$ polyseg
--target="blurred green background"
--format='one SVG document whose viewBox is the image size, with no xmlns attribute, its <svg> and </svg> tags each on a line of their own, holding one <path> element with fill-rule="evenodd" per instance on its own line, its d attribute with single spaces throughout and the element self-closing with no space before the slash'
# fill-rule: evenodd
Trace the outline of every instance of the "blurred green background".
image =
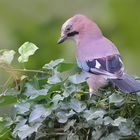
<svg viewBox="0 0 140 140">
<path fill-rule="evenodd" d="M 4 48 L 17 50 L 20 45 L 27 41 L 33 42 L 40 48 L 35 55 L 31 57 L 28 64 L 26 64 L 26 68 L 39 69 L 46 63 L 53 59 L 64 58 L 67 62 L 71 62 L 75 61 L 74 56 L 75 43 L 68 41 L 58 47 L 57 40 L 60 34 L 60 29 L 65 20 L 77 13 L 85 14 L 97 22 L 97 23 L 101 28 L 105 36 L 112 40 L 116 45 L 119 49 L 123 57 L 124 62 L 128 73 L 132 75 L 140 75 L 140 42 L 139 44 L 140 36 L 140 0 L 77 0 L 25 0 L 0 0 L 0 49 Z M 3 73 L 1 70 L 0 77 L 0 81 L 3 82 Z"/>
</svg>

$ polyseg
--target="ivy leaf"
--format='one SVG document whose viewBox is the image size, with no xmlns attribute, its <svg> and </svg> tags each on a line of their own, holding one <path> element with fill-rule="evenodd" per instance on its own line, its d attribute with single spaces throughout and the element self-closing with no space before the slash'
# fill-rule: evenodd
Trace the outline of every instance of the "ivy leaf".
<svg viewBox="0 0 140 140">
<path fill-rule="evenodd" d="M 79 140 L 79 136 L 74 133 L 70 133 L 67 138 L 67 140 Z"/>
<path fill-rule="evenodd" d="M 101 136 L 102 136 L 104 132 L 103 128 L 95 128 L 95 130 L 93 130 L 92 134 L 92 138 L 96 140 L 99 140 Z"/>
<path fill-rule="evenodd" d="M 42 67 L 45 69 L 50 69 L 50 70 L 57 66 L 59 64 L 63 62 L 65 60 L 63 59 L 56 59 L 58 60 L 53 60 L 47 64 L 46 64 Z"/>
<path fill-rule="evenodd" d="M 6 117 L 5 119 L 4 117 L 5 126 L 8 127 L 14 124 L 14 122 L 12 118 L 10 117 Z"/>
<path fill-rule="evenodd" d="M 3 117 L 0 117 L 0 122 L 3 122 Z"/>
<path fill-rule="evenodd" d="M 67 97 L 71 94 L 65 90 L 63 93 L 64 98 L 65 97 Z"/>
<path fill-rule="evenodd" d="M 82 87 L 81 85 L 76 85 L 71 83 L 67 81 L 66 80 L 64 84 L 65 88 L 65 91 L 69 93 L 67 94 L 71 94 L 71 93 L 80 91 Z M 64 94 L 64 96 L 65 96 L 65 95 Z"/>
<path fill-rule="evenodd" d="M 48 116 L 51 114 L 51 109 L 47 108 L 46 108 L 42 105 L 36 105 L 35 109 L 32 111 L 29 117 L 29 123 L 34 122 L 39 122 L 37 121 L 41 122 Z"/>
<path fill-rule="evenodd" d="M 118 118 L 113 121 L 115 122 L 112 122 L 112 125 L 115 126 L 119 126 L 122 122 L 126 122 L 126 119 L 121 117 L 118 117 Z"/>
<path fill-rule="evenodd" d="M 70 120 L 64 127 L 64 131 L 70 130 L 68 129 L 72 126 L 74 126 L 74 125 L 76 121 L 77 120 Z"/>
<path fill-rule="evenodd" d="M 29 56 L 33 55 L 38 48 L 36 45 L 30 42 L 25 42 L 18 50 L 18 51 L 21 56 L 19 56 L 18 61 L 21 63 L 28 62 Z"/>
<path fill-rule="evenodd" d="M 123 96 L 113 93 L 113 94 L 109 96 L 109 103 L 114 103 L 116 107 L 117 106 L 121 106 L 124 102 L 124 100 Z"/>
<path fill-rule="evenodd" d="M 110 124 L 113 123 L 113 119 L 110 117 L 108 116 L 103 119 L 104 120 L 104 124 L 105 126 Z"/>
<path fill-rule="evenodd" d="M 35 89 L 30 83 L 26 83 L 26 89 L 24 94 L 28 97 L 30 98 L 28 99 L 34 99 L 38 97 L 43 95 L 47 95 L 48 93 L 48 91 L 50 87 L 48 86 L 43 87 L 45 88 L 39 89 Z"/>
<path fill-rule="evenodd" d="M 11 63 L 13 60 L 15 53 L 15 51 L 13 50 L 1 50 L 0 53 L 0 63 L 2 63 L 11 64 Z"/>
<path fill-rule="evenodd" d="M 56 84 L 62 82 L 61 77 L 61 73 L 59 72 L 55 72 L 55 74 L 51 77 L 48 78 L 48 83 L 51 84 Z"/>
<path fill-rule="evenodd" d="M 74 99 L 71 99 L 70 103 L 70 107 L 77 112 L 78 112 L 78 113 L 83 111 L 86 107 L 86 105 L 82 103 L 78 100 Z"/>
<path fill-rule="evenodd" d="M 129 122 L 125 123 L 121 123 L 119 126 L 120 131 L 123 136 L 128 136 L 132 135 L 132 130 L 130 126 L 128 125 L 130 124 L 126 124 Z"/>
<path fill-rule="evenodd" d="M 84 116 L 87 121 L 94 119 L 100 118 L 104 118 L 102 117 L 107 113 L 103 110 L 99 109 L 89 109 L 91 110 L 87 110 L 84 112 Z"/>
<path fill-rule="evenodd" d="M 4 122 L 0 122 L 0 138 L 1 140 L 5 140 L 10 139 L 10 128 L 5 126 Z"/>
<path fill-rule="evenodd" d="M 65 110 L 69 110 L 71 108 L 69 103 L 66 101 L 64 103 L 64 99 L 62 103 L 61 101 L 60 108 L 60 109 Z"/>
<path fill-rule="evenodd" d="M 23 114 L 29 111 L 30 109 L 30 103 L 18 103 L 20 104 L 15 104 L 15 107 L 16 109 L 19 114 Z"/>
<path fill-rule="evenodd" d="M 34 76 L 30 75 L 25 81 L 22 88 L 17 93 L 14 87 L 14 92 L 6 93 L 5 96 L 9 96 L 18 97 L 19 101 L 16 105 L 16 110 L 12 111 L 12 116 L 7 123 L 6 127 L 13 132 L 14 139 L 41 139 L 58 136 L 59 134 L 60 139 L 76 140 L 83 139 L 119 140 L 120 139 L 127 138 L 139 137 L 140 134 L 139 129 L 139 112 L 138 95 L 131 94 L 126 98 L 123 93 L 119 93 L 111 90 L 107 88 L 103 90 L 99 90 L 98 93 L 101 96 L 93 96 L 93 99 L 89 98 L 83 93 L 88 90 L 86 84 L 87 83 L 82 83 L 87 79 L 88 75 L 80 73 L 71 76 L 64 79 L 63 81 L 62 75 L 67 74 L 63 71 L 67 70 L 67 66 L 60 61 L 55 63 L 53 61 L 46 69 L 52 73 L 41 74 Z M 0 102 L 2 104 L 6 102 L 1 95 Z M 2 124 L 5 122 L 5 118 L 0 118 L 0 124 Z M 0 134 L 0 139 L 5 139 L 2 136 L 3 134 L 3 130 Z M 125 106 L 119 106 L 125 103 Z M 3 126 L 3 125 L 0 128 L 0 133 Z M 121 116 L 127 117 L 127 119 L 122 117 Z M 49 78 L 50 74 L 53 76 Z"/>
<path fill-rule="evenodd" d="M 56 114 L 58 122 L 61 123 L 66 123 L 68 119 L 67 114 L 66 116 L 67 113 L 63 111 L 62 111 L 60 112 L 59 112 Z"/>
<path fill-rule="evenodd" d="M 89 77 L 89 73 L 85 72 L 81 72 L 80 74 L 76 74 L 69 77 L 69 79 L 72 83 L 77 84 L 79 84 L 85 82 L 88 77 Z"/>
<path fill-rule="evenodd" d="M 61 111 L 56 114 L 58 122 L 61 123 L 66 123 L 69 117 L 73 116 L 75 114 L 72 110 L 68 112 L 68 113 L 64 111 Z"/>
<path fill-rule="evenodd" d="M 106 137 L 100 140 L 120 140 L 120 138 L 119 134 L 118 134 L 114 132 L 115 133 L 111 133 Z"/>
<path fill-rule="evenodd" d="M 12 133 L 12 134 L 15 138 L 18 134 L 18 130 L 22 127 L 24 126 L 27 121 L 27 119 L 25 119 L 21 118 L 23 119 L 19 118 L 21 119 L 19 123 L 18 122 L 15 128 Z"/>
<path fill-rule="evenodd" d="M 127 118 L 125 122 L 125 119 L 123 122 L 122 120 L 118 127 L 122 136 L 128 136 L 133 135 L 133 130 L 135 127 L 134 122 L 132 120 L 128 119 Z"/>
<path fill-rule="evenodd" d="M 73 67 L 73 70 L 76 66 L 77 68 L 77 65 L 72 63 L 67 63 L 61 62 L 63 63 L 59 63 L 58 70 L 59 71 L 61 72 L 70 71 L 70 69 L 72 69 Z"/>
<path fill-rule="evenodd" d="M 1 107 L 3 105 L 8 105 L 14 103 L 18 102 L 17 101 L 16 97 L 12 95 L 0 95 L 0 103 Z"/>
<path fill-rule="evenodd" d="M 36 123 L 38 124 L 33 125 L 35 126 L 30 126 L 26 124 L 27 125 L 24 125 L 18 129 L 18 137 L 22 140 L 29 136 L 31 136 L 31 134 L 35 133 L 33 132 L 37 132 L 37 131 L 40 126 L 40 124 Z"/>
<path fill-rule="evenodd" d="M 52 101 L 56 106 L 60 100 L 61 100 L 61 101 L 65 98 L 60 95 L 58 94 L 54 96 L 52 100 Z"/>
</svg>

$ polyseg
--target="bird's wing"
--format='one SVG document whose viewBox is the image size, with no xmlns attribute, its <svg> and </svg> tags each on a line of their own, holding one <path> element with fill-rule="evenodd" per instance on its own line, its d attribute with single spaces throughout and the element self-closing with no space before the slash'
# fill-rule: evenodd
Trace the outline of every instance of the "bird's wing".
<svg viewBox="0 0 140 140">
<path fill-rule="evenodd" d="M 123 74 L 124 68 L 122 60 L 120 56 L 121 55 L 115 54 L 117 55 L 113 55 L 102 58 L 98 58 L 84 61 L 81 61 L 77 59 L 78 66 L 85 71 L 87 71 L 94 74 L 99 75 L 106 75 L 110 77 L 111 78 L 118 78 L 122 76 Z"/>
</svg>

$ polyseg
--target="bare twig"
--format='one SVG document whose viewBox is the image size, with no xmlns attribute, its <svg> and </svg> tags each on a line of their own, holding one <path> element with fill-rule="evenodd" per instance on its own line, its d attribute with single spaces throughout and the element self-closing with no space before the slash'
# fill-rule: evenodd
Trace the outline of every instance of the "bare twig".
<svg viewBox="0 0 140 140">
<path fill-rule="evenodd" d="M 46 129 L 47 132 L 52 132 L 50 131 L 59 132 L 64 132 L 64 128 L 55 128 L 51 129 Z"/>
<path fill-rule="evenodd" d="M 90 129 L 88 129 L 87 133 L 86 140 L 89 140 Z"/>
<path fill-rule="evenodd" d="M 60 133 L 56 133 L 52 132 L 54 133 L 48 133 L 45 135 L 50 136 L 57 136 L 60 135 L 58 136 L 67 135 L 67 133 L 62 133 L 58 132 Z"/>
<path fill-rule="evenodd" d="M 46 74 L 48 72 L 44 71 L 38 70 L 24 69 L 10 69 L 7 71 L 14 71 L 21 72 L 25 72 L 38 73 L 42 73 Z"/>
<path fill-rule="evenodd" d="M 48 72 L 39 70 L 23 69 L 16 69 L 11 66 L 7 64 L 1 64 L 0 67 L 1 68 L 7 71 L 8 72 L 14 72 L 12 71 L 19 72 L 26 72 L 39 73 L 44 73 L 44 74 Z"/>
</svg>

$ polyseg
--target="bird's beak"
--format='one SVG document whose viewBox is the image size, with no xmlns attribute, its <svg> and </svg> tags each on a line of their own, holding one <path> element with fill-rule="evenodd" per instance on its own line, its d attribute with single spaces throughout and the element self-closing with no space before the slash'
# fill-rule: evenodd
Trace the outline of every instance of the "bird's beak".
<svg viewBox="0 0 140 140">
<path fill-rule="evenodd" d="M 64 42 L 67 38 L 67 37 L 68 36 L 64 35 L 62 36 L 58 39 L 57 45 L 58 44 L 60 44 Z"/>
</svg>

